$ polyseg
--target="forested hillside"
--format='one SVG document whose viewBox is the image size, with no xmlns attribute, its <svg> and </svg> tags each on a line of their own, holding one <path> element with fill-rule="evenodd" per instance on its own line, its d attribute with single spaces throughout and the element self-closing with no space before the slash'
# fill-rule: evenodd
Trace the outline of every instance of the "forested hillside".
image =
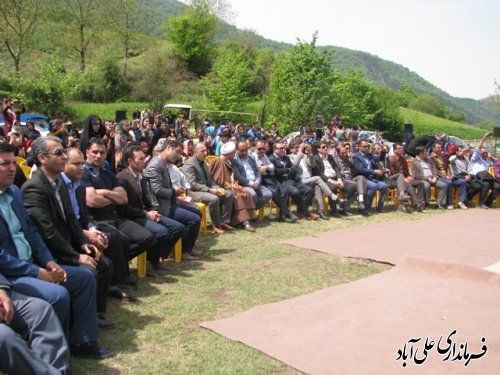
<svg viewBox="0 0 500 375">
<path fill-rule="evenodd" d="M 251 31 L 238 29 L 225 21 L 224 10 L 215 6 L 225 1 L 207 0 L 192 0 L 189 6 L 174 0 L 111 0 L 103 2 L 94 0 L 4 0 L 0 4 L 0 12 L 6 15 L 0 22 L 3 41 L 0 45 L 0 94 L 22 96 L 31 107 L 51 115 L 68 113 L 67 102 L 112 102 L 123 101 L 146 102 L 157 109 L 170 98 L 199 103 L 211 109 L 243 109 L 248 102 L 260 102 L 259 114 L 266 120 L 310 122 L 318 112 L 328 115 L 339 110 L 347 121 L 369 127 L 393 128 L 386 123 L 400 121 L 401 117 L 392 112 L 394 108 L 406 107 L 451 120 L 486 126 L 500 123 L 500 107 L 498 97 L 493 97 L 479 101 L 452 97 L 403 66 L 367 53 L 333 46 L 316 47 L 314 35 L 312 45 L 326 60 L 310 52 L 304 42 L 294 46 L 265 39 Z M 300 113 L 284 120 L 276 118 L 280 104 L 272 90 L 293 83 L 293 79 L 278 82 L 274 73 L 284 69 L 283 63 L 292 55 L 299 59 L 304 58 L 304 72 L 313 61 L 331 64 L 324 76 L 323 88 L 300 88 L 311 95 L 303 101 L 316 100 L 302 109 L 300 98 L 280 98 L 288 103 L 297 103 L 295 110 Z M 7 19 L 22 21 L 10 30 Z M 282 126 L 296 127 L 296 123 Z"/>
</svg>

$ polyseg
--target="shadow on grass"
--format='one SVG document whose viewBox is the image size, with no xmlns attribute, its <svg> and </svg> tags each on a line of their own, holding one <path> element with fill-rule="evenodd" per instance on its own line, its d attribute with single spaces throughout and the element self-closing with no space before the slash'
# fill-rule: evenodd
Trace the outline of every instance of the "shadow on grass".
<svg viewBox="0 0 500 375">
<path fill-rule="evenodd" d="M 109 304 L 108 312 L 108 316 L 116 323 L 116 327 L 112 330 L 106 331 L 100 330 L 102 346 L 113 350 L 115 358 L 128 355 L 139 351 L 138 340 L 139 342 L 139 333 L 143 332 L 148 325 L 162 322 L 157 316 L 147 314 L 145 311 L 138 311 L 132 306 L 136 305 L 140 307 L 140 303 L 133 303 L 125 301 L 112 300 Z M 71 369 L 74 374 L 119 374 L 122 372 L 119 368 L 106 366 L 108 360 L 98 361 L 91 359 L 72 358 L 72 365 Z"/>
</svg>

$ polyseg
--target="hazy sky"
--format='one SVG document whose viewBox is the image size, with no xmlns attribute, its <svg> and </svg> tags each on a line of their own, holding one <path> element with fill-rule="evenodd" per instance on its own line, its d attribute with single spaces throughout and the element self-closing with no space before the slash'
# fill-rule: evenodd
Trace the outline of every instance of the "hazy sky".
<svg viewBox="0 0 500 375">
<path fill-rule="evenodd" d="M 364 51 L 405 66 L 436 86 L 454 96 L 480 99 L 495 93 L 494 79 L 500 82 L 500 0 L 309 0 L 305 1 L 283 0 L 228 0 L 235 15 L 233 22 L 238 28 L 250 29 L 267 38 L 294 44 L 298 38 L 309 42 L 315 30 L 319 32 L 318 45 L 331 45 Z"/>
</svg>

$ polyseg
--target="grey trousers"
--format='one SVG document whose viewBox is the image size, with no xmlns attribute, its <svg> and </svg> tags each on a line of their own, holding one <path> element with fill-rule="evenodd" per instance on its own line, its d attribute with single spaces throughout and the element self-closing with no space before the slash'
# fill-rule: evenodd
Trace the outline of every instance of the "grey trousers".
<svg viewBox="0 0 500 375">
<path fill-rule="evenodd" d="M 323 195 L 330 197 L 334 192 L 319 176 L 313 176 L 308 178 L 302 179 L 302 183 L 310 186 L 314 188 L 314 194 L 317 205 L 318 211 L 323 212 L 324 208 L 324 204 Z"/>
<path fill-rule="evenodd" d="M 439 180 L 437 180 L 437 181 L 434 186 L 435 186 L 438 191 L 437 204 L 442 207 L 446 207 L 447 193 L 447 185 L 443 182 Z M 426 205 L 428 205 L 430 200 L 430 183 L 427 181 L 423 181 L 424 185 L 424 189 L 425 201 Z"/>
<path fill-rule="evenodd" d="M 58 318 L 49 303 L 37 298 L 29 297 L 12 291 L 11 297 L 14 307 L 14 317 L 9 325 L 0 324 L 0 370 L 9 374 L 31 374 L 35 375 L 44 374 L 65 374 L 69 370 L 70 360 L 70 353 L 66 339 Z"/>
<path fill-rule="evenodd" d="M 231 220 L 232 211 L 234 198 L 231 192 L 226 190 L 224 196 L 218 196 L 214 194 L 207 192 L 192 192 L 192 196 L 193 200 L 197 202 L 201 202 L 207 204 L 211 220 L 214 226 L 219 227 L 223 224 L 229 224 Z"/>
</svg>

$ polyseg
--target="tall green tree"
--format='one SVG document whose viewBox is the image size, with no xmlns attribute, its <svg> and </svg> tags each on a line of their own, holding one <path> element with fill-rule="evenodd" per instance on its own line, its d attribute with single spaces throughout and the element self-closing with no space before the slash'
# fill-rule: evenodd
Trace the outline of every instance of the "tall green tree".
<svg viewBox="0 0 500 375">
<path fill-rule="evenodd" d="M 218 17 L 209 11 L 209 7 L 206 2 L 198 1 L 196 6 L 188 6 L 182 14 L 170 18 L 165 25 L 166 38 L 173 43 L 174 54 L 182 65 L 189 71 L 198 76 L 202 76 L 210 70 L 216 51 L 213 41 L 214 36 L 218 26 Z"/>
<path fill-rule="evenodd" d="M 168 99 L 172 98 L 176 93 L 181 83 L 191 78 L 187 72 L 180 66 L 175 58 L 169 54 L 156 50 L 152 50 L 146 53 L 145 59 L 146 63 L 139 67 L 131 69 L 131 76 L 138 77 L 138 79 L 133 85 L 131 91 L 133 99 L 137 101 L 147 101 L 152 110 L 161 112 Z"/>
<path fill-rule="evenodd" d="M 351 71 L 346 74 L 335 71 L 333 75 L 333 83 L 331 89 L 331 101 L 329 105 L 329 111 L 332 113 L 337 113 L 341 114 L 344 124 L 353 126 L 356 125 L 371 130 L 378 130 L 383 132 L 384 136 L 393 140 L 400 140 L 402 133 L 402 125 L 403 121 L 399 112 L 399 98 L 392 90 L 379 87 L 367 80 L 361 72 L 357 71 Z"/>
<path fill-rule="evenodd" d="M 41 62 L 38 67 L 39 71 L 36 75 L 32 74 L 25 75 L 22 79 L 16 79 L 13 85 L 16 92 L 16 96 L 23 98 L 28 108 L 46 114 L 51 118 L 63 115 L 66 111 L 65 106 L 66 101 L 75 96 L 84 86 L 84 81 L 83 74 L 79 71 L 68 71 L 58 58 L 54 58 L 50 60 Z"/>
<path fill-rule="evenodd" d="M 208 75 L 202 78 L 200 84 L 202 88 L 205 98 L 210 109 L 219 110 L 227 110 L 236 111 L 242 109 L 248 97 L 248 93 L 249 87 L 252 81 L 252 73 L 250 69 L 246 51 L 237 44 L 234 43 L 227 46 L 220 51 L 211 71 Z"/>
<path fill-rule="evenodd" d="M 64 18 L 64 22 L 60 24 L 63 28 L 62 39 L 59 37 L 59 43 L 65 47 L 69 48 L 79 56 L 80 70 L 85 71 L 87 56 L 93 42 L 95 42 L 99 31 L 107 25 L 109 14 L 106 7 L 108 3 L 97 0 L 55 0 L 52 5 L 56 17 Z"/>
<path fill-rule="evenodd" d="M 7 50 L 13 61 L 15 71 L 19 73 L 20 69 L 21 58 L 26 47 L 34 33 L 39 15 L 39 9 L 41 4 L 41 0 L 0 0 L 0 36 Z"/>
<path fill-rule="evenodd" d="M 292 49 L 288 51 L 274 64 L 270 86 L 270 116 L 279 126 L 284 134 L 298 129 L 300 125 L 310 122 L 318 112 L 323 112 L 327 107 L 329 100 L 332 76 L 332 69 L 329 57 L 326 53 L 316 48 L 317 33 L 310 43 L 299 41 Z"/>
<path fill-rule="evenodd" d="M 129 0 L 113 0 L 108 3 L 109 12 L 114 16 L 110 18 L 110 26 L 113 32 L 117 34 L 122 48 L 123 64 L 123 76 L 127 77 L 128 69 L 128 60 L 131 56 L 131 50 L 142 46 L 145 47 L 148 43 L 140 43 L 145 37 L 143 31 L 147 30 L 146 26 L 149 22 L 151 14 L 151 10 L 148 5 L 149 1 Z"/>
</svg>

